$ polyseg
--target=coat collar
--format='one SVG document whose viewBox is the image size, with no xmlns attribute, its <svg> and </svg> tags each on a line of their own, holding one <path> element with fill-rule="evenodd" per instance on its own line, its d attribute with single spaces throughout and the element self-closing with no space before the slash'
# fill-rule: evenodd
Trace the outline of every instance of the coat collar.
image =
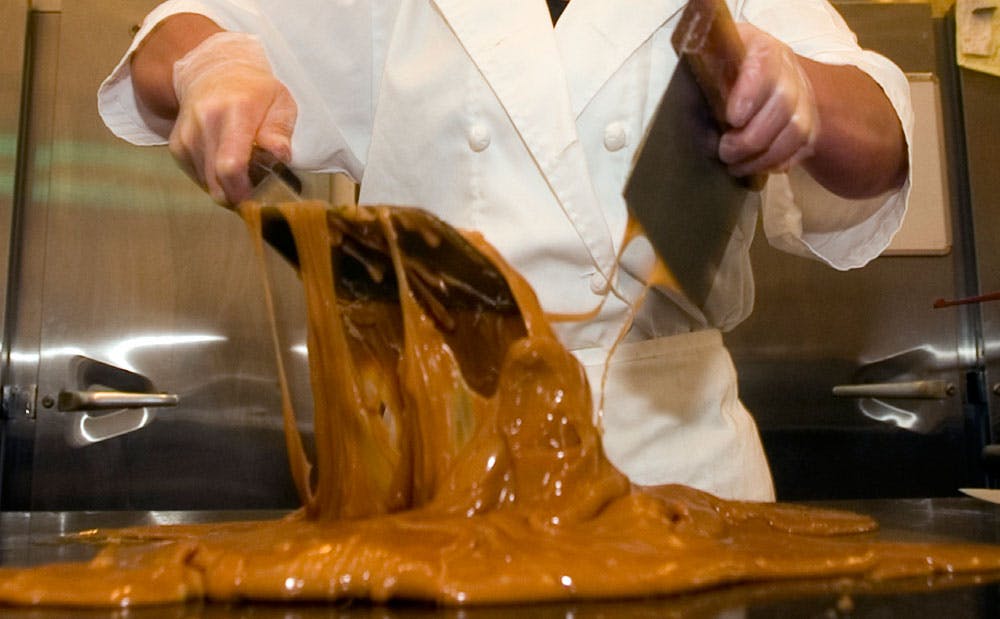
<svg viewBox="0 0 1000 619">
<path fill-rule="evenodd" d="M 571 93 L 573 111 L 578 116 L 599 90 L 633 53 L 686 4 L 685 0 L 572 0 L 560 19 L 554 33 L 563 58 Z"/>
<path fill-rule="evenodd" d="M 545 1 L 537 0 L 432 0 L 494 92 L 593 258 L 599 271 L 609 276 L 615 259 L 613 241 L 587 168 L 586 159 L 577 134 L 575 119 L 598 90 L 642 43 L 685 3 L 681 0 L 573 0 L 560 19 L 558 27 L 553 30 Z"/>
</svg>

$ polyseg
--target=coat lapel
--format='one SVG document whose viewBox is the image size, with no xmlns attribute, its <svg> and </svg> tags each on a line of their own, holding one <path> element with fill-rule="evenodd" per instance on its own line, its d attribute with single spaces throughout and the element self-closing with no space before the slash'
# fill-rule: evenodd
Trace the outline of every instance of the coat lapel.
<svg viewBox="0 0 1000 619">
<path fill-rule="evenodd" d="M 585 158 L 576 131 L 565 75 L 545 2 L 538 0 L 432 0 L 494 92 L 591 256 L 598 269 L 608 275 L 614 260 L 614 249 L 609 229 L 592 186 Z"/>
<path fill-rule="evenodd" d="M 558 45 L 545 2 L 541 0 L 432 0 L 474 63 L 490 85 L 592 257 L 599 271 L 609 277 L 615 258 L 614 243 L 590 177 L 585 155 L 577 135 L 575 120 L 579 111 L 622 62 L 684 2 L 680 0 L 573 0 L 559 21 L 559 29 L 570 33 Z"/>
<path fill-rule="evenodd" d="M 598 91 L 640 46 L 686 5 L 685 0 L 572 0 L 560 19 L 555 34 L 564 63 L 571 96 L 571 106 L 575 116 L 579 115 Z"/>
</svg>

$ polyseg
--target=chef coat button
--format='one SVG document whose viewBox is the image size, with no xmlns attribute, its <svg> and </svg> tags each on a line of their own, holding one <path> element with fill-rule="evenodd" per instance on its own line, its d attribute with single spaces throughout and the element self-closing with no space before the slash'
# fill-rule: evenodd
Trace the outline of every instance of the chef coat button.
<svg viewBox="0 0 1000 619">
<path fill-rule="evenodd" d="M 491 138 L 487 128 L 482 125 L 474 125 L 469 129 L 468 139 L 470 148 L 476 152 L 480 152 L 486 149 L 490 145 Z"/>
<path fill-rule="evenodd" d="M 606 126 L 604 136 L 604 144 L 607 150 L 612 152 L 620 150 L 627 145 L 627 133 L 624 124 L 616 121 L 611 123 Z"/>
<path fill-rule="evenodd" d="M 590 279 L 590 289 L 595 294 L 602 295 L 607 293 L 609 289 L 609 284 L 607 279 L 599 272 L 595 272 Z"/>
</svg>

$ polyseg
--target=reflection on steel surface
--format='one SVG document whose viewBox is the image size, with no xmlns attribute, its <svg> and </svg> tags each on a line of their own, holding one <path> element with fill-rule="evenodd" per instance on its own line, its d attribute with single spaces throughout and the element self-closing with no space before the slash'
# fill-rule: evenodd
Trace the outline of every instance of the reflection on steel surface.
<svg viewBox="0 0 1000 619">
<path fill-rule="evenodd" d="M 112 363 L 123 368 L 136 371 L 129 361 L 129 356 L 134 352 L 140 349 L 153 348 L 166 348 L 181 345 L 225 341 L 227 337 L 213 334 L 154 334 L 127 338 L 108 346 L 106 350 L 106 357 Z"/>
<path fill-rule="evenodd" d="M 155 420 L 154 413 L 144 408 L 137 409 L 123 409 L 102 415 L 96 416 L 85 413 L 80 414 L 77 420 L 67 429 L 66 438 L 68 443 L 74 447 L 83 447 L 132 432 L 144 428 Z"/>
<path fill-rule="evenodd" d="M 924 418 L 911 411 L 890 404 L 878 399 L 867 399 L 859 402 L 858 406 L 860 410 L 866 417 L 904 429 L 924 434 L 933 432 L 939 429 L 944 420 L 939 418 Z"/>
<path fill-rule="evenodd" d="M 12 350 L 10 354 L 10 359 L 12 363 L 36 364 L 42 359 L 49 359 L 61 357 L 68 357 L 76 355 L 83 355 L 87 352 L 80 347 L 70 346 L 62 346 L 45 349 L 40 352 L 30 352 L 19 350 Z"/>
<path fill-rule="evenodd" d="M 41 360 L 80 355 L 101 356 L 113 364 L 131 371 L 136 371 L 128 359 L 135 351 L 153 348 L 167 348 L 184 345 L 227 341 L 227 336 L 208 333 L 176 333 L 172 334 L 152 334 L 130 337 L 110 342 L 102 347 L 96 347 L 88 352 L 79 346 L 59 346 L 44 348 L 36 353 L 20 350 L 12 350 L 10 356 L 12 362 L 37 363 Z"/>
</svg>

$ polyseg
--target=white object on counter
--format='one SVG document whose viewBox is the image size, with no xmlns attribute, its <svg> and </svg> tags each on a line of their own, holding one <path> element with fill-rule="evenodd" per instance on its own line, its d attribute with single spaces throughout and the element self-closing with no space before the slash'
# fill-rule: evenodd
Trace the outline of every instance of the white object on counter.
<svg viewBox="0 0 1000 619">
<path fill-rule="evenodd" d="M 958 490 L 971 497 L 993 503 L 1000 504 L 1000 490 L 984 488 L 963 488 Z"/>
</svg>

